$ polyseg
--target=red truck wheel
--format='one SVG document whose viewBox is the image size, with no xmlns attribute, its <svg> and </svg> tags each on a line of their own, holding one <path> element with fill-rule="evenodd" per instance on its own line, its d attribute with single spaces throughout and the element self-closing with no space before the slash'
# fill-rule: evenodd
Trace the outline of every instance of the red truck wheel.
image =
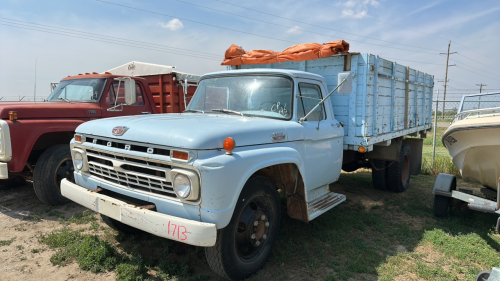
<svg viewBox="0 0 500 281">
<path fill-rule="evenodd" d="M 278 235 L 281 214 L 279 197 L 275 186 L 268 178 L 258 176 L 250 178 L 243 189 L 236 206 L 230 223 L 223 229 L 217 231 L 217 237 L 216 246 L 205 248 L 206 258 L 212 270 L 222 277 L 232 280 L 240 280 L 251 276 L 264 266 L 270 255 Z"/>
<path fill-rule="evenodd" d="M 52 205 L 60 205 L 69 202 L 69 200 L 61 195 L 60 188 L 60 183 L 63 178 L 67 178 L 74 183 L 74 175 L 73 173 L 74 169 L 71 156 L 70 146 L 66 144 L 62 144 L 53 146 L 46 150 L 39 158 L 35 166 L 33 180 L 33 184 L 35 192 L 38 198 L 44 203 Z"/>
</svg>

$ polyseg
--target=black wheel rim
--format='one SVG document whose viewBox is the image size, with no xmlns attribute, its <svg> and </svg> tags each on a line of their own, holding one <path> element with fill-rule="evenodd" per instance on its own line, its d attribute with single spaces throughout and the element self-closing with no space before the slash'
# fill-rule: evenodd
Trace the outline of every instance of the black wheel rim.
<svg viewBox="0 0 500 281">
<path fill-rule="evenodd" d="M 60 192 L 60 183 L 62 179 L 67 178 L 69 181 L 74 182 L 74 167 L 71 158 L 67 159 L 65 159 L 60 162 L 56 170 L 55 181 L 55 185 L 57 190 Z"/>
<path fill-rule="evenodd" d="M 260 256 L 265 249 L 268 243 L 271 227 L 275 220 L 275 219 L 271 211 L 272 210 L 270 201 L 263 197 L 256 197 L 247 202 L 242 210 L 238 219 L 238 224 L 235 233 L 235 247 L 238 257 L 245 262 L 251 262 Z"/>
</svg>

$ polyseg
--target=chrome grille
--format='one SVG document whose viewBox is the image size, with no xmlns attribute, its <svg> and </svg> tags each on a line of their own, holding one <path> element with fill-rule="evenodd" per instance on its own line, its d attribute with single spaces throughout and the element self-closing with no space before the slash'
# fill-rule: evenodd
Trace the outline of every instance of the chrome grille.
<svg viewBox="0 0 500 281">
<path fill-rule="evenodd" d="M 101 179 L 121 186 L 127 188 L 172 197 L 176 197 L 171 182 L 167 181 L 167 174 L 170 170 L 170 166 L 159 163 L 142 160 L 128 157 L 124 157 L 94 150 L 87 150 L 87 156 L 90 174 Z M 112 160 L 120 160 L 120 167 L 115 170 Z"/>
<path fill-rule="evenodd" d="M 170 155 L 170 150 L 166 149 L 158 148 L 145 145 L 137 144 L 130 144 L 126 142 L 118 140 L 112 139 L 106 139 L 89 136 L 85 138 L 85 142 L 86 142 L 105 147 L 111 147 L 121 149 L 125 151 L 133 151 L 146 153 L 151 154 L 163 155 L 168 156 Z"/>
</svg>

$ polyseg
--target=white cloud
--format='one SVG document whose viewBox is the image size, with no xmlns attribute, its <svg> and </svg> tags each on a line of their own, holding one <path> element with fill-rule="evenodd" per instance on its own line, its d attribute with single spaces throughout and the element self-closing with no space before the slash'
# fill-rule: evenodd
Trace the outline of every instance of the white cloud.
<svg viewBox="0 0 500 281">
<path fill-rule="evenodd" d="M 174 31 L 179 30 L 183 28 L 184 28 L 183 24 L 178 18 L 174 18 L 167 23 L 160 22 L 159 25 L 163 28 L 165 28 Z"/>
<path fill-rule="evenodd" d="M 345 18 L 362 18 L 368 15 L 368 9 L 371 8 L 377 8 L 379 5 L 381 3 L 375 0 L 346 0 L 348 1 L 336 3 L 338 4 L 336 5 L 342 7 L 341 12 L 341 16 Z"/>
<path fill-rule="evenodd" d="M 286 32 L 289 34 L 297 35 L 302 33 L 303 32 L 298 25 L 295 25 L 295 26 L 287 30 Z"/>
<path fill-rule="evenodd" d="M 342 17 L 355 18 L 362 18 L 366 16 L 367 15 L 367 11 L 366 10 L 358 11 L 356 12 L 350 9 L 346 9 L 342 10 Z"/>
</svg>

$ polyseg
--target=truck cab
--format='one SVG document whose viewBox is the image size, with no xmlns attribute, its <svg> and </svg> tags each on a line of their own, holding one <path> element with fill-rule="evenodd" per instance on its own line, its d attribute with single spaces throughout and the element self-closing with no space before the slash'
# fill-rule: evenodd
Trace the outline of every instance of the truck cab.
<svg viewBox="0 0 500 281">
<path fill-rule="evenodd" d="M 64 177 L 73 180 L 73 167 L 69 145 L 77 126 L 85 122 L 97 119 L 133 115 L 146 115 L 164 112 L 180 112 L 185 106 L 187 92 L 187 79 L 182 79 L 186 74 L 174 72 L 171 67 L 134 62 L 125 65 L 100 74 L 95 72 L 75 75 L 63 78 L 44 102 L 0 102 L 0 147 L 0 189 L 10 188 L 23 184 L 26 179 L 32 180 L 37 197 L 44 203 L 58 205 L 69 201 L 60 194 L 60 182 Z M 190 84 L 195 86 L 196 76 L 190 75 Z M 134 70 L 136 72 L 125 72 L 121 69 Z M 191 96 L 194 90 L 191 86 Z"/>
<path fill-rule="evenodd" d="M 75 170 L 73 183 L 67 180 L 61 181 L 61 191 L 64 196 L 101 214 L 112 227 L 125 230 L 130 226 L 159 236 L 189 244 L 206 247 L 207 260 L 214 271 L 224 277 L 237 280 L 248 277 L 262 267 L 268 258 L 278 234 L 281 212 L 280 195 L 286 202 L 288 216 L 308 222 L 344 201 L 346 196 L 329 191 L 329 184 L 336 181 L 341 174 L 344 130 L 335 117 L 328 96 L 325 79 L 320 75 L 294 70 L 253 69 L 212 73 L 202 76 L 196 92 L 184 114 L 174 114 L 112 118 L 84 123 L 77 128 L 71 147 Z"/>
</svg>

